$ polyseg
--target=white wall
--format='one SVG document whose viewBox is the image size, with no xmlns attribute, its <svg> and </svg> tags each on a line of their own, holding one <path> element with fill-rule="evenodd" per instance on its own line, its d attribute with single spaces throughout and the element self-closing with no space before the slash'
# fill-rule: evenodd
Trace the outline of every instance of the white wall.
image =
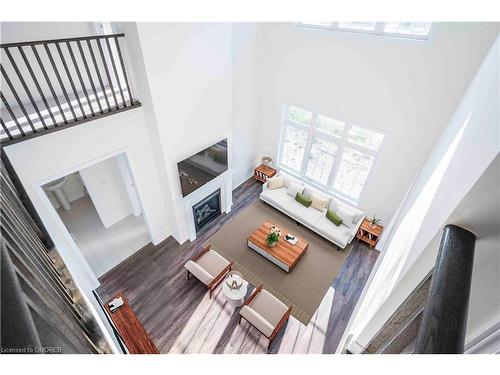
<svg viewBox="0 0 500 375">
<path fill-rule="evenodd" d="M 375 274 L 358 305 L 359 309 L 351 321 L 349 330 L 354 333 L 358 345 L 365 346 L 373 336 L 417 284 L 433 267 L 437 252 L 436 246 L 442 227 L 448 222 L 460 219 L 482 231 L 484 224 L 479 213 L 479 219 L 453 216 L 460 204 L 498 154 L 500 150 L 499 119 L 499 43 L 497 39 L 488 54 L 449 121 L 448 125 L 438 140 L 415 182 L 392 231 L 376 264 Z M 468 324 L 468 338 L 476 335 L 491 324 L 491 314 L 498 315 L 498 307 L 485 308 L 484 301 L 470 306 L 472 319 Z M 498 299 L 497 288 L 483 290 L 473 286 L 476 296 L 470 300 Z M 477 279 L 498 280 L 498 270 L 489 269 L 483 265 L 478 272 L 485 275 L 475 277 L 475 285 L 485 284 Z M 490 195 L 491 203 L 485 204 L 486 209 L 498 202 L 498 179 Z M 479 252 L 478 262 L 484 262 L 485 257 L 495 264 L 495 256 L 486 252 Z M 473 202 L 479 203 L 479 194 L 475 194 Z M 478 243 L 485 240 L 478 232 Z M 499 166 L 494 165 L 493 170 Z"/>
<path fill-rule="evenodd" d="M 232 100 L 232 138 L 233 142 L 232 165 L 233 187 L 237 187 L 251 176 L 259 158 L 258 152 L 260 121 L 261 75 L 262 67 L 262 26 L 254 23 L 232 23 L 231 28 Z"/>
<path fill-rule="evenodd" d="M 84 36 L 95 35 L 97 30 L 94 22 L 0 22 L 1 29 L 0 36 L 2 43 L 8 43 L 63 38 L 79 37 Z"/>
<path fill-rule="evenodd" d="M 116 156 L 80 170 L 80 174 L 101 221 L 104 227 L 108 228 L 133 213 L 132 206 L 116 161 Z"/>
<path fill-rule="evenodd" d="M 178 23 L 137 23 L 137 37 L 140 42 L 143 57 L 145 78 L 149 84 L 154 112 L 158 126 L 159 141 L 163 150 L 163 154 L 178 231 L 172 235 L 181 243 L 188 238 L 177 167 L 177 162 L 218 141 L 227 137 L 229 141 L 229 153 L 230 159 L 232 154 L 231 113 L 231 43 L 230 24 Z M 233 160 L 229 160 L 229 167 L 231 170 Z"/>
<path fill-rule="evenodd" d="M 386 136 L 380 155 L 359 201 L 359 206 L 370 215 L 376 214 L 387 224 L 418 171 L 433 144 L 441 132 L 498 32 L 497 24 L 477 23 L 442 23 L 433 25 L 432 40 L 428 42 L 417 42 L 392 38 L 373 37 L 359 34 L 298 29 L 291 23 L 265 24 L 263 36 L 264 46 L 261 131 L 259 137 L 259 157 L 269 154 L 276 159 L 277 154 L 283 105 L 287 103 L 293 103 L 324 114 L 336 115 L 385 132 Z"/>
</svg>

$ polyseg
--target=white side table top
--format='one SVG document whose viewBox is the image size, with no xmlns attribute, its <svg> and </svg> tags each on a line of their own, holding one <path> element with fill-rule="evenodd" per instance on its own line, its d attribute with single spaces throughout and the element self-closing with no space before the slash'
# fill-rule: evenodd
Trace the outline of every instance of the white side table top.
<svg viewBox="0 0 500 375">
<path fill-rule="evenodd" d="M 248 287 L 248 282 L 245 280 L 243 280 L 243 285 L 238 289 L 232 289 L 231 290 L 224 280 L 223 285 L 223 293 L 228 300 L 232 300 L 236 301 L 244 299 L 247 293 Z"/>
</svg>

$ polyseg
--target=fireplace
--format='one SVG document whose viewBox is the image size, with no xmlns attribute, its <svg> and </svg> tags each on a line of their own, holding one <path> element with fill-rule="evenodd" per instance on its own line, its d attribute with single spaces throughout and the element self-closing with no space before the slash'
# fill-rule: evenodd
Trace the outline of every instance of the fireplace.
<svg viewBox="0 0 500 375">
<path fill-rule="evenodd" d="M 221 192 L 219 188 L 217 190 L 193 206 L 193 215 L 196 233 L 221 214 L 221 199 L 220 201 Z"/>
</svg>

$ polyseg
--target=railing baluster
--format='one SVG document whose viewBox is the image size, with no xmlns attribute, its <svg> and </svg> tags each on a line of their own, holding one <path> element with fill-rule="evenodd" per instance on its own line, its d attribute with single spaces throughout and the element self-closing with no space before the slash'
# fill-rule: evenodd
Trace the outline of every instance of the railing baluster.
<svg viewBox="0 0 500 375">
<path fill-rule="evenodd" d="M 71 47 L 70 42 L 66 42 L 67 47 L 69 51 L 70 55 L 71 58 L 79 80 L 89 107 L 93 116 L 95 116 L 95 112 L 94 111 L 88 95 L 87 90 L 84 83 L 78 66 L 74 55 Z"/>
<path fill-rule="evenodd" d="M 89 80 L 97 103 L 101 114 L 103 113 L 103 111 L 93 80 L 90 70 L 88 66 L 86 58 L 81 45 L 81 43 L 78 39 L 76 42 L 78 46 L 79 51 L 84 64 L 85 69 Z"/>
<path fill-rule="evenodd" d="M 70 73 L 65 59 L 61 49 L 59 43 L 55 43 L 55 45 L 61 60 L 67 76 L 69 80 L 71 88 L 72 88 L 73 92 L 83 116 L 83 119 L 87 117 L 81 102 L 77 91 Z"/>
<path fill-rule="evenodd" d="M 122 69 L 123 74 L 125 81 L 130 102 L 130 105 L 133 105 L 133 102 L 132 95 L 127 75 L 124 62 L 121 51 L 118 39 L 115 35 L 114 39 L 117 49 L 119 58 Z"/>
<path fill-rule="evenodd" d="M 140 102 L 134 100 L 129 81 L 119 40 L 125 34 L 104 35 L 8 43 L 0 44 L 0 48 L 5 51 L 5 59 L 9 63 L 0 64 L 0 77 L 4 86 L 8 86 L 10 92 L 0 90 L 3 117 L 0 113 L 0 141 L 2 145 L 16 143 L 23 140 L 56 131 L 63 125 L 71 126 L 90 121 L 99 116 L 106 116 L 140 106 Z M 97 53 L 93 44 L 97 42 Z M 87 50 L 83 43 L 87 43 Z M 17 53 L 12 51 L 17 48 Z"/>
<path fill-rule="evenodd" d="M 90 51 L 92 60 L 97 74 L 101 89 L 105 99 L 107 106 L 108 112 L 112 111 L 111 110 L 111 107 L 108 98 L 106 94 L 105 89 L 100 72 L 91 44 L 89 40 L 87 40 L 87 44 Z"/>
<path fill-rule="evenodd" d="M 0 118 L 0 122 L 3 129 L 6 134 L 10 140 L 14 139 L 9 130 L 8 129 L 8 128 L 1 117 Z"/>
<path fill-rule="evenodd" d="M 74 121 L 78 121 L 78 119 L 76 115 L 66 90 L 55 63 L 49 48 L 47 44 L 44 44 L 44 47 L 50 62 L 59 84 L 63 92 L 63 94 L 67 102 L 67 104 L 73 117 Z"/>
<path fill-rule="evenodd" d="M 35 45 L 31 45 L 32 50 L 39 65 L 46 81 L 47 85 L 48 85 L 51 92 L 53 98 L 56 104 L 65 124 L 68 124 L 68 121 L 63 110 L 58 98 L 53 87 L 43 64 L 41 60 Z M 56 122 L 55 124 L 56 128 L 58 125 Z"/>
<path fill-rule="evenodd" d="M 2 64 L 0 64 L 0 69 L 2 73 L 4 76 L 6 82 L 14 96 L 18 104 L 33 132 L 36 133 L 37 131 L 26 110 L 17 93 L 11 82 L 4 69 Z"/>
<path fill-rule="evenodd" d="M 22 75 L 19 70 L 16 63 L 13 58 L 8 48 L 5 48 L 5 51 L 8 58 L 14 70 L 17 75 L 19 80 L 25 91 L 34 109 L 38 116 L 39 120 L 44 128 L 45 129 L 47 129 L 47 127 L 44 119 L 40 112 L 38 107 L 31 93 L 24 80 Z"/>
<path fill-rule="evenodd" d="M 123 103 L 123 107 L 127 107 L 126 103 L 125 98 L 123 94 L 122 86 L 120 81 L 116 67 L 115 62 L 109 41 L 109 38 L 105 38 L 108 52 L 111 59 L 113 69 L 116 81 L 117 81 L 119 88 L 120 93 Z"/>
<path fill-rule="evenodd" d="M 22 128 L 17 119 L 17 117 L 13 112 L 11 108 L 6 99 L 1 91 L 0 90 L 0 95 L 1 99 L 10 115 L 16 125 L 17 128 L 22 136 L 26 135 Z"/>
<path fill-rule="evenodd" d="M 23 50 L 22 46 L 18 46 L 18 49 L 21 56 L 30 74 L 33 81 L 48 112 L 54 125 L 56 125 L 56 121 L 49 104 L 43 92 L 29 62 Z"/>
<path fill-rule="evenodd" d="M 109 72 L 100 41 L 101 40 L 96 40 L 100 54 L 105 70 L 106 75 L 112 94 L 115 104 L 116 109 L 119 109 L 118 103 L 116 97 L 112 81 Z"/>
</svg>

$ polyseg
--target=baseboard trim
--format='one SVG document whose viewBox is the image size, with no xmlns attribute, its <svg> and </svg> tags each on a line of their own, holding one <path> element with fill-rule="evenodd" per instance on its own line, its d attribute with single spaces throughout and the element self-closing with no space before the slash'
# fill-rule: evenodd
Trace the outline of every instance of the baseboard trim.
<svg viewBox="0 0 500 375">
<path fill-rule="evenodd" d="M 500 354 L 500 320 L 472 339 L 466 344 L 465 353 L 468 354 Z"/>
</svg>

